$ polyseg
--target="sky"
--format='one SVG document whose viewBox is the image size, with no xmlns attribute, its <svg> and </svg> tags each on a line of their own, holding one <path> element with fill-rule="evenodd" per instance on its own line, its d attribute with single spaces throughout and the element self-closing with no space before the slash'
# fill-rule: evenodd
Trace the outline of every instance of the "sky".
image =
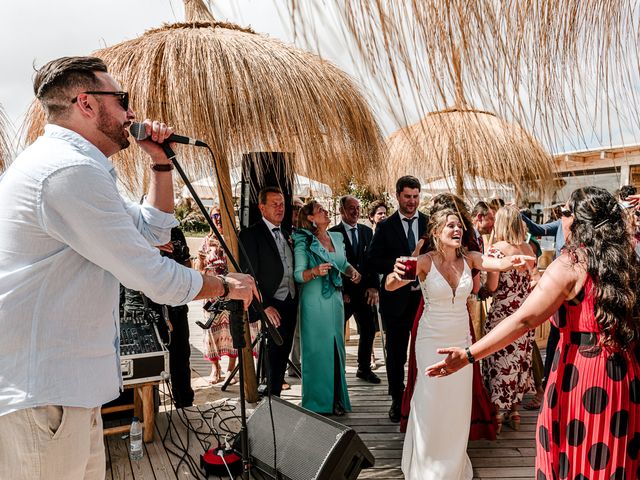
<svg viewBox="0 0 640 480">
<path fill-rule="evenodd" d="M 168 22 L 182 21 L 184 17 L 182 0 L 117 0 L 88 2 L 79 0 L 15 0 L 4 2 L 0 22 L 0 63 L 2 70 L 0 77 L 0 102 L 15 131 L 19 129 L 25 112 L 33 98 L 32 83 L 34 69 L 57 57 L 73 55 L 87 55 L 98 49 L 140 36 L 146 30 Z M 338 22 L 330 7 L 332 2 L 315 1 L 320 5 L 313 13 L 318 30 L 312 33 L 311 48 L 320 51 L 324 58 L 332 61 L 355 78 L 368 98 L 386 136 L 403 124 L 402 120 L 388 112 L 388 103 L 382 100 L 376 86 L 358 60 L 353 58 L 336 26 Z M 216 18 L 239 24 L 299 46 L 309 46 L 309 42 L 294 34 L 286 7 L 290 0 L 213 0 L 213 13 Z M 572 145 L 572 139 L 567 139 L 556 151 L 575 150 L 586 147 L 598 147 L 604 141 L 597 131 L 585 140 Z M 607 140 L 609 144 L 640 142 L 632 129 L 620 129 L 618 137 Z M 409 123 L 418 120 L 418 115 L 409 104 Z M 301 5 L 312 3 L 306 0 Z"/>
</svg>

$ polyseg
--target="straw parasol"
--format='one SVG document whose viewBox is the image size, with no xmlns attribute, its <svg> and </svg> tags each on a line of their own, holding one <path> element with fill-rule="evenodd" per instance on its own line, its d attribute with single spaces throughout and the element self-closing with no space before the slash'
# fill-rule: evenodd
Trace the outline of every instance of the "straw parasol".
<svg viewBox="0 0 640 480">
<path fill-rule="evenodd" d="M 10 160 L 11 154 L 8 125 L 9 123 L 4 113 L 2 106 L 0 104 L 0 173 L 7 167 Z"/>
<path fill-rule="evenodd" d="M 541 191 L 543 186 L 550 184 L 553 177 L 553 159 L 533 137 L 517 125 L 505 122 L 492 113 L 469 109 L 455 108 L 431 113 L 418 122 L 395 132 L 388 138 L 389 158 L 389 169 L 392 180 L 401 175 L 411 174 L 425 180 L 452 177 L 455 183 L 451 187 L 459 196 L 464 194 L 464 186 L 476 178 L 488 179 L 503 184 L 512 184 L 517 195 L 529 191 Z"/>
<path fill-rule="evenodd" d="M 204 140 L 212 147 L 218 167 L 238 163 L 242 153 L 258 151 L 291 152 L 289 170 L 337 187 L 345 177 L 354 177 L 364 182 L 372 182 L 371 178 L 363 176 L 363 172 L 379 172 L 384 144 L 379 128 L 363 96 L 349 76 L 333 65 L 315 55 L 238 25 L 216 21 L 201 0 L 185 0 L 186 22 L 170 24 L 145 32 L 141 37 L 99 50 L 94 54 L 105 60 L 110 71 L 130 93 L 132 107 L 139 117 L 159 118 L 172 125 L 181 133 Z M 211 173 L 213 164 L 205 151 L 181 147 L 177 152 L 193 175 L 201 177 Z M 122 180 L 139 187 L 139 149 L 130 148 L 115 159 Z M 43 121 L 36 105 L 29 115 L 28 140 L 33 140 L 41 131 Z"/>
<path fill-rule="evenodd" d="M 345 45 L 355 45 L 358 53 L 371 74 L 377 78 L 390 106 L 401 102 L 402 116 L 411 115 L 413 109 L 418 110 L 418 117 L 449 107 L 456 88 L 452 43 L 457 46 L 468 80 L 468 97 L 478 106 L 528 126 L 549 145 L 553 145 L 562 133 L 582 133 L 590 136 L 593 130 L 611 134 L 618 129 L 616 123 L 631 122 L 636 126 L 640 124 L 637 84 L 639 79 L 640 14 L 635 0 L 600 1 L 564 0 L 543 1 L 521 0 L 470 1 L 466 0 L 329 0 L 317 11 L 309 11 L 304 0 L 289 0 L 288 5 L 294 17 L 307 27 L 317 23 L 323 11 L 337 12 L 340 25 L 347 38 Z"/>
</svg>

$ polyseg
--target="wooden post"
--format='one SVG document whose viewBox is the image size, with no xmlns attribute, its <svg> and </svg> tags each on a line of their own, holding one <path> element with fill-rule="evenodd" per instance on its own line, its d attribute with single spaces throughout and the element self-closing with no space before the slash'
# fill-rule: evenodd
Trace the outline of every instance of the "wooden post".
<svg viewBox="0 0 640 480">
<path fill-rule="evenodd" d="M 235 258 L 238 259 L 238 246 L 236 237 L 233 233 L 235 230 L 235 217 L 231 181 L 228 161 L 226 157 L 220 156 L 217 160 L 220 177 L 218 185 L 218 196 L 221 202 L 220 207 L 221 216 L 224 238 Z M 248 317 L 245 315 L 244 327 L 246 347 L 242 349 L 241 355 L 244 363 L 245 397 L 247 402 L 252 403 L 256 403 L 258 399 L 257 381 L 250 336 Z M 230 270 L 233 270 L 233 266 L 229 264 Z"/>
</svg>

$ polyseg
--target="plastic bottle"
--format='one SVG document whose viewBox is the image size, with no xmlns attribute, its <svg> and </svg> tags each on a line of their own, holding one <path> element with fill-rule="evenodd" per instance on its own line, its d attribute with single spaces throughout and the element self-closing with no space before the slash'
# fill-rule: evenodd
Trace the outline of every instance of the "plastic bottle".
<svg viewBox="0 0 640 480">
<path fill-rule="evenodd" d="M 143 431 L 142 426 L 137 417 L 133 417 L 133 418 L 130 430 L 130 459 L 136 461 L 143 459 L 144 452 L 142 443 L 143 439 Z"/>
</svg>

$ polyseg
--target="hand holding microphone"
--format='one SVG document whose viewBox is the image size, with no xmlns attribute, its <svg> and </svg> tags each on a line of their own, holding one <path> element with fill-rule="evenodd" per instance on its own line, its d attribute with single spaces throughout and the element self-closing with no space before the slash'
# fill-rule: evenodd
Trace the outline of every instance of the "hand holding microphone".
<svg viewBox="0 0 640 480">
<path fill-rule="evenodd" d="M 168 160 L 161 145 L 170 138 L 173 134 L 172 128 L 161 122 L 157 121 L 153 121 L 147 119 L 142 123 L 132 123 L 130 127 L 130 133 L 136 140 L 138 144 L 145 152 L 151 156 L 152 160 L 152 164 L 157 165 L 168 164 Z"/>
<path fill-rule="evenodd" d="M 160 143 L 166 142 L 192 145 L 196 146 L 205 147 L 206 143 L 199 140 L 180 135 L 174 134 L 172 129 L 161 123 L 155 121 L 152 123 L 148 119 L 141 123 L 134 122 L 130 127 L 130 134 L 139 142 L 147 140 L 150 136 L 153 142 Z M 166 130 L 162 131 L 162 127 L 166 127 Z M 159 130 L 155 130 L 157 126 Z"/>
</svg>

